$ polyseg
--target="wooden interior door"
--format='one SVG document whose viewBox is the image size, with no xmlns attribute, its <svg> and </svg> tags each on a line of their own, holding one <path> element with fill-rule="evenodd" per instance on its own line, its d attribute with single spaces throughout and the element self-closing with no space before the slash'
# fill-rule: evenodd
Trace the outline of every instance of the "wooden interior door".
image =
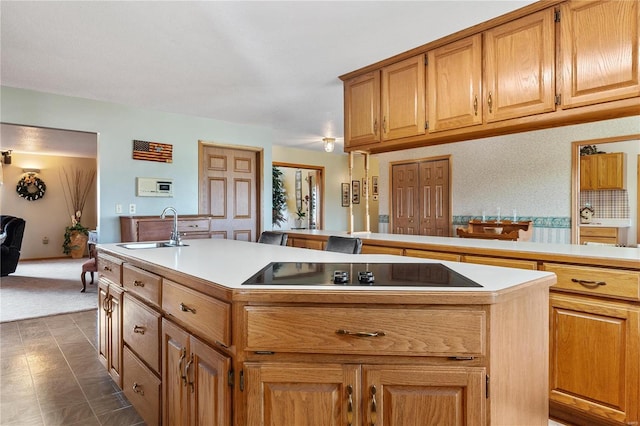
<svg viewBox="0 0 640 426">
<path fill-rule="evenodd" d="M 248 241 L 256 241 L 259 227 L 259 191 L 258 162 L 259 154 L 255 151 L 220 147 L 201 144 L 200 155 L 199 214 L 208 214 L 212 216 L 210 232 L 212 238 L 218 238 Z"/>
<path fill-rule="evenodd" d="M 449 194 L 450 190 L 449 179 L 449 163 L 448 159 L 440 159 L 442 160 L 427 161 L 421 162 L 419 170 L 420 188 L 420 235 L 441 236 L 451 236 L 449 216 L 450 218 L 450 207 Z"/>
<path fill-rule="evenodd" d="M 418 189 L 419 181 L 418 175 L 419 171 L 418 163 L 410 163 L 408 164 L 398 164 L 392 166 L 392 185 L 393 233 L 398 234 L 419 234 L 419 193 Z"/>
</svg>

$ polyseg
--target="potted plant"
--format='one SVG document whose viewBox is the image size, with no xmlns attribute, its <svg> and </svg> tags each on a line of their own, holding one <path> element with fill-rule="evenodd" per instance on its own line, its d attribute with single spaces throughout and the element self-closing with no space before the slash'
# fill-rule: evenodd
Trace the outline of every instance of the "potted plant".
<svg viewBox="0 0 640 426">
<path fill-rule="evenodd" d="M 278 167 L 273 167 L 272 172 L 272 225 L 279 225 L 287 220 L 285 216 L 286 206 L 286 193 L 283 181 L 283 173 Z"/>
<path fill-rule="evenodd" d="M 84 170 L 76 169 L 69 172 L 63 168 L 60 176 L 63 188 L 63 192 L 67 206 L 71 214 L 71 225 L 65 228 L 64 238 L 62 247 L 64 254 L 70 254 L 72 258 L 83 258 L 87 245 L 89 229 L 81 224 L 82 211 L 92 187 L 95 177 L 95 170 Z"/>
<path fill-rule="evenodd" d="M 306 216 L 306 212 L 302 211 L 302 207 L 298 207 L 298 208 L 295 213 L 296 217 L 295 222 L 296 228 L 302 228 L 303 226 L 303 221 Z"/>
</svg>

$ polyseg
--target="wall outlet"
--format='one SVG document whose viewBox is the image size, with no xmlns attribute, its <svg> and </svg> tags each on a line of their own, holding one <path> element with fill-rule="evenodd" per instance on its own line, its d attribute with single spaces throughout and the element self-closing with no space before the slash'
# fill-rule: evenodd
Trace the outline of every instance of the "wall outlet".
<svg viewBox="0 0 640 426">
<path fill-rule="evenodd" d="M 117 214 L 121 214 L 122 212 L 122 204 L 117 203 L 115 206 L 115 213 Z"/>
<path fill-rule="evenodd" d="M 45 236 L 44 238 L 43 236 L 42 243 L 43 244 L 45 245 L 49 243 L 49 240 L 47 236 Z"/>
<path fill-rule="evenodd" d="M 135 214 L 136 212 L 136 204 L 129 204 L 129 214 Z"/>
</svg>

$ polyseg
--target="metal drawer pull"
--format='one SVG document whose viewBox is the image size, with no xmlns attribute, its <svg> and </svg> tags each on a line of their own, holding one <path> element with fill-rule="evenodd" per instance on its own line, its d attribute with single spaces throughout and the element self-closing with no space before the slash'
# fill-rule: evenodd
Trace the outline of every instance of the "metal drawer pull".
<svg viewBox="0 0 640 426">
<path fill-rule="evenodd" d="M 352 426 L 353 418 L 353 389 L 352 385 L 348 385 L 347 388 L 348 401 L 347 416 L 348 426 Z"/>
<path fill-rule="evenodd" d="M 139 287 L 144 287 L 145 283 L 139 280 L 134 280 L 133 285 Z"/>
<path fill-rule="evenodd" d="M 133 388 L 132 386 L 134 393 L 141 394 L 139 395 L 144 396 L 144 392 L 141 386 L 135 382 L 133 382 Z"/>
<path fill-rule="evenodd" d="M 195 308 L 191 308 L 184 304 L 185 303 L 180 303 L 180 305 L 179 306 L 181 311 L 186 312 L 190 312 L 194 314 L 196 314 L 196 310 Z"/>
<path fill-rule="evenodd" d="M 599 286 L 603 286 L 606 285 L 606 282 L 602 281 L 600 281 L 584 280 L 573 278 L 570 281 L 578 283 L 585 287 L 590 288 L 595 288 Z"/>
<path fill-rule="evenodd" d="M 358 337 L 378 337 L 385 336 L 385 333 L 381 331 L 367 332 L 353 332 L 348 330 L 342 329 L 336 330 L 336 334 L 343 335 L 353 336 Z"/>
<path fill-rule="evenodd" d="M 111 272 L 112 270 L 109 266 L 105 266 L 102 268 L 106 271 L 107 271 Z"/>
<path fill-rule="evenodd" d="M 371 405 L 371 426 L 375 426 L 375 424 L 377 421 L 377 409 L 376 394 L 376 390 L 377 392 L 375 385 L 371 385 L 371 396 L 372 400 Z"/>
<path fill-rule="evenodd" d="M 143 326 L 134 325 L 134 330 L 133 328 L 134 333 L 138 333 L 144 335 L 146 328 Z"/>
</svg>

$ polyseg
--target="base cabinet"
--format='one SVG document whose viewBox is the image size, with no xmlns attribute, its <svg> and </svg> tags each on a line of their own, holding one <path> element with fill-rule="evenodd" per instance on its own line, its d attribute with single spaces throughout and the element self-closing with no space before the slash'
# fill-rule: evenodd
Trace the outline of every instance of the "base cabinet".
<svg viewBox="0 0 640 426">
<path fill-rule="evenodd" d="M 571 295 L 552 294 L 550 298 L 551 308 L 550 328 L 553 332 L 550 343 L 550 411 L 552 416 L 579 425 L 607 424 L 637 424 L 639 417 L 638 408 L 640 397 L 638 393 L 639 371 L 637 356 L 640 350 L 639 327 L 640 309 L 624 303 L 599 300 Z"/>
<path fill-rule="evenodd" d="M 231 360 L 181 328 L 164 318 L 162 324 L 162 373 L 163 425 L 192 425 L 211 426 L 231 424 L 231 390 L 228 377 L 230 370 Z"/>
<path fill-rule="evenodd" d="M 485 387 L 486 376 L 484 368 L 463 367 L 459 368 L 422 366 L 295 363 L 245 363 L 247 424 L 256 425 L 296 425 L 300 426 L 327 425 L 406 425 L 409 416 L 423 426 L 486 424 Z"/>
<path fill-rule="evenodd" d="M 105 367 L 118 387 L 122 387 L 121 371 L 122 369 L 122 310 L 123 290 L 120 286 L 101 279 L 99 281 L 98 292 L 99 304 L 98 323 L 99 333 L 98 346 L 99 360 Z"/>
</svg>

